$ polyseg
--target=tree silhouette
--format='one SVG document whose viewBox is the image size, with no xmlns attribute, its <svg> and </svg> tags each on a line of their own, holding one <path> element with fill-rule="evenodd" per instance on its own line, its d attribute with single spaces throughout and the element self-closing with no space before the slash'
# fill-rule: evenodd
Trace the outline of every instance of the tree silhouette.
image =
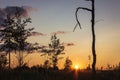
<svg viewBox="0 0 120 80">
<path fill-rule="evenodd" d="M 43 63 L 43 67 L 46 69 L 49 69 L 51 65 L 50 61 L 49 60 L 45 60 L 44 65 Z"/>
<path fill-rule="evenodd" d="M 10 53 L 11 52 L 16 48 L 16 43 L 15 45 L 14 40 L 12 35 L 14 32 L 13 27 L 14 29 L 14 19 L 10 17 L 12 16 L 8 15 L 7 16 L 2 25 L 3 27 L 4 28 L 0 30 L 1 36 L 1 44 L 2 42 L 0 49 L 2 51 L 4 51 L 9 54 L 9 68 L 11 67 L 10 64 L 11 61 L 10 60 L 11 60 Z"/>
<path fill-rule="evenodd" d="M 88 63 L 87 70 L 91 70 L 90 63 L 91 57 L 92 56 L 88 55 L 88 60 L 89 62 Z"/>
<path fill-rule="evenodd" d="M 92 32 L 92 53 L 93 57 L 92 70 L 93 74 L 96 74 L 96 68 L 95 70 L 96 62 L 96 57 L 95 44 L 96 39 L 95 34 L 95 28 L 94 30 L 95 22 L 95 6 L 94 2 L 95 4 L 95 0 L 84 0 L 87 1 L 91 1 L 92 3 L 92 9 L 87 8 L 83 7 L 78 7 L 75 14 L 77 23 L 76 26 L 75 26 L 73 31 L 75 31 L 76 28 L 78 24 L 81 29 L 81 25 L 78 19 L 78 15 L 77 14 L 79 9 L 85 10 L 91 12 L 92 19 L 91 22 L 91 26 L 92 30 L 91 28 Z"/>
<path fill-rule="evenodd" d="M 5 54 L 1 54 L 0 57 L 0 71 L 3 67 L 4 69 L 7 63 L 7 58 Z"/>
<path fill-rule="evenodd" d="M 69 58 L 68 56 L 65 61 L 64 68 L 64 70 L 71 70 L 72 64 L 72 62 Z"/>
<path fill-rule="evenodd" d="M 31 22 L 31 18 L 26 19 L 22 19 L 21 17 L 17 18 L 15 24 L 14 31 L 13 35 L 14 41 L 17 45 L 15 49 L 16 49 L 17 52 L 18 50 L 18 56 L 17 57 L 19 65 L 20 68 L 24 63 L 23 58 L 24 60 L 25 55 L 24 57 L 23 54 L 25 51 L 28 51 L 32 49 L 32 45 L 31 44 L 27 42 L 27 38 L 31 35 L 31 31 L 35 28 L 31 28 L 27 29 L 25 28 L 29 22 L 30 24 Z"/>
<path fill-rule="evenodd" d="M 32 32 L 31 31 L 35 28 L 30 28 L 26 29 L 27 24 L 30 23 L 31 23 L 31 18 L 26 18 L 28 19 L 21 17 L 21 15 L 19 9 L 16 8 L 16 14 L 15 12 L 14 16 L 12 16 L 8 14 L 5 20 L 4 21 L 3 25 L 2 23 L 3 28 L 4 29 L 0 30 L 1 36 L 1 41 L 3 44 L 0 49 L 3 51 L 6 51 L 9 55 L 9 69 L 10 67 L 10 52 L 14 51 L 16 52 L 14 53 L 19 52 L 19 55 L 17 57 L 19 65 L 20 66 L 24 65 L 23 64 L 23 60 L 24 56 L 23 57 L 23 52 L 28 51 L 26 52 L 30 52 L 35 49 L 37 49 L 33 46 L 37 44 L 32 44 L 28 42 L 27 43 L 27 38 L 32 35 Z"/>
<path fill-rule="evenodd" d="M 59 56 L 60 55 L 66 54 L 62 51 L 64 51 L 64 47 L 63 44 L 60 43 L 60 39 L 57 38 L 56 34 L 55 34 L 51 36 L 51 43 L 50 43 L 48 48 L 47 49 L 43 49 L 42 52 L 46 53 L 42 55 L 46 55 L 47 54 L 48 55 L 50 60 L 52 61 L 53 69 L 58 69 L 57 63 L 58 65 L 58 60 L 64 58 Z"/>
</svg>

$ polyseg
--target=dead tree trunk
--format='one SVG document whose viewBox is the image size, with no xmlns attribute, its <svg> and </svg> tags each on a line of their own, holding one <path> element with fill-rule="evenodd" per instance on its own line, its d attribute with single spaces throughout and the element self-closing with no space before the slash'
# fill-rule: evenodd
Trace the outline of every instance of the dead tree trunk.
<svg viewBox="0 0 120 80">
<path fill-rule="evenodd" d="M 95 34 L 95 28 L 94 30 L 95 22 L 95 3 L 94 5 L 95 1 L 96 0 L 84 0 L 87 1 L 91 1 L 92 3 L 92 9 L 87 8 L 83 7 L 78 7 L 75 14 L 77 23 L 75 26 L 73 31 L 75 31 L 75 30 L 77 26 L 77 24 L 80 28 L 81 30 L 81 25 L 78 19 L 78 15 L 77 14 L 79 9 L 85 10 L 91 12 L 91 19 L 92 17 L 91 22 L 92 38 L 92 52 L 93 58 L 92 69 L 92 73 L 95 74 L 96 74 L 96 67 L 95 69 L 96 65 L 96 57 L 95 44 L 96 39 Z"/>
<path fill-rule="evenodd" d="M 96 40 L 95 33 L 94 25 L 95 27 L 95 13 L 94 0 L 92 0 L 92 12 L 91 10 L 92 14 L 92 27 L 91 25 L 92 29 L 92 53 L 93 57 L 92 70 L 93 73 L 96 74 L 95 66 L 96 64 L 96 57 L 95 44 Z"/>
</svg>

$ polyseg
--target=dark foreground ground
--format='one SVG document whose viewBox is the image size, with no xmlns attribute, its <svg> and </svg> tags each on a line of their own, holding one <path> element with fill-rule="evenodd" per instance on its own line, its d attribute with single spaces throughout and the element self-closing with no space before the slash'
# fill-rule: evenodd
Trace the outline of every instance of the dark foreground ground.
<svg viewBox="0 0 120 80">
<path fill-rule="evenodd" d="M 0 73 L 0 80 L 120 80 L 120 70 L 111 70 L 107 71 L 109 70 L 103 71 L 97 71 L 97 74 L 93 76 L 91 72 L 89 71 L 80 71 L 82 70 L 78 71 L 72 70 L 72 71 L 56 70 L 39 69 L 14 69 L 14 70 L 12 69 L 10 70 L 1 70 Z"/>
</svg>

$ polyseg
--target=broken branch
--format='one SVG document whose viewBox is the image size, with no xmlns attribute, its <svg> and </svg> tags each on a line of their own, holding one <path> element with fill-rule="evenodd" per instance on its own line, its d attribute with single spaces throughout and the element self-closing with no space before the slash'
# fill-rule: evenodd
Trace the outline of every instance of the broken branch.
<svg viewBox="0 0 120 80">
<path fill-rule="evenodd" d="M 88 8 L 80 7 L 79 6 L 76 10 L 75 14 L 77 23 L 74 28 L 73 33 L 78 25 L 79 25 L 80 29 L 82 28 L 80 23 L 78 19 L 78 15 L 77 14 L 79 9 L 86 10 L 92 12 L 92 10 Z"/>
</svg>

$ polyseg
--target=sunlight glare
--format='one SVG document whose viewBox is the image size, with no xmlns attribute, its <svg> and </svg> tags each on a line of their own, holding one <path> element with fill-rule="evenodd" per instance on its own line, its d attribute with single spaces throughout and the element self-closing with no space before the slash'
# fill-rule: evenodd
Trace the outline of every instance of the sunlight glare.
<svg viewBox="0 0 120 80">
<path fill-rule="evenodd" d="M 76 65 L 73 67 L 77 70 L 80 68 L 78 67 L 80 66 Z"/>
</svg>

